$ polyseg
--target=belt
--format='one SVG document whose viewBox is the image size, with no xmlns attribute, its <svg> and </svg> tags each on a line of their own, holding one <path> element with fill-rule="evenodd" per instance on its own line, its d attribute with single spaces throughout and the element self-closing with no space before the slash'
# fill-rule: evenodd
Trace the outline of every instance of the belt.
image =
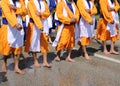
<svg viewBox="0 0 120 86">
<path fill-rule="evenodd" d="M 105 17 L 101 14 L 100 13 L 100 18 L 104 18 Z"/>
<path fill-rule="evenodd" d="M 2 23 L 7 25 L 8 23 L 8 22 L 6 18 L 2 18 Z"/>
<path fill-rule="evenodd" d="M 30 17 L 29 22 L 35 23 L 34 22 L 32 18 L 31 19 Z"/>
</svg>

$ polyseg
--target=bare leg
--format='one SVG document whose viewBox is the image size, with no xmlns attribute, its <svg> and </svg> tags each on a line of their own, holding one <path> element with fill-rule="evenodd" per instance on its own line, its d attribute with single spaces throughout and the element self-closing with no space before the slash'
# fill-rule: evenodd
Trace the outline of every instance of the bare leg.
<svg viewBox="0 0 120 86">
<path fill-rule="evenodd" d="M 103 41 L 103 51 L 105 55 L 109 55 L 110 54 L 107 49 L 106 45 L 106 41 Z"/>
<path fill-rule="evenodd" d="M 7 73 L 7 60 L 8 56 L 3 56 L 3 61 L 2 68 L 2 72 Z"/>
<path fill-rule="evenodd" d="M 51 66 L 47 61 L 47 53 L 43 53 L 43 66 L 46 67 L 51 68 Z"/>
<path fill-rule="evenodd" d="M 87 60 L 91 60 L 92 59 L 88 54 L 86 48 L 86 46 L 83 46 L 84 56 L 86 59 Z"/>
<path fill-rule="evenodd" d="M 68 50 L 68 55 L 66 59 L 66 61 L 71 62 L 75 62 L 75 60 L 71 59 L 70 55 L 71 57 L 71 50 Z"/>
<path fill-rule="evenodd" d="M 57 51 L 57 56 L 55 57 L 55 61 L 61 62 L 60 61 L 60 57 L 61 51 Z"/>
<path fill-rule="evenodd" d="M 51 39 L 51 35 L 49 35 L 49 39 L 48 40 L 51 45 L 53 43 Z"/>
<path fill-rule="evenodd" d="M 34 64 L 35 67 L 40 67 L 40 65 L 37 59 L 37 53 L 35 52 L 33 52 Z"/>
<path fill-rule="evenodd" d="M 112 54 L 119 55 L 119 52 L 115 51 L 114 47 L 114 43 L 115 42 L 111 41 L 111 45 L 110 52 Z"/>
<path fill-rule="evenodd" d="M 19 55 L 14 55 L 14 59 L 15 63 L 14 72 L 17 73 L 21 74 L 25 74 L 25 72 L 20 69 L 19 68 Z"/>
</svg>

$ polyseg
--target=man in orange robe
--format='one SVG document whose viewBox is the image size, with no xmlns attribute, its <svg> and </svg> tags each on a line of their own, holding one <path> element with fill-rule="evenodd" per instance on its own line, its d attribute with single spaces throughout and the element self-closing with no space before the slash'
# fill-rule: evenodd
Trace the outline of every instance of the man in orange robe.
<svg viewBox="0 0 120 86">
<path fill-rule="evenodd" d="M 103 41 L 103 52 L 107 55 L 111 53 L 112 54 L 118 54 L 116 55 L 120 54 L 116 51 L 115 51 L 114 47 L 114 43 L 117 41 L 119 36 L 118 35 L 118 26 L 119 22 L 118 13 L 117 13 L 120 8 L 118 3 L 117 0 L 101 0 L 99 1 L 100 7 L 100 13 L 101 11 L 100 18 L 98 23 L 97 32 L 97 37 L 98 39 Z M 111 45 L 110 52 L 107 50 L 106 43 L 107 40 L 111 40 Z"/>
<path fill-rule="evenodd" d="M 37 59 L 37 52 L 40 52 L 41 51 L 43 55 L 43 66 L 48 67 L 50 68 L 51 66 L 47 61 L 47 52 L 49 52 L 49 48 L 48 41 L 47 42 L 48 38 L 49 30 L 47 18 L 49 17 L 50 13 L 48 6 L 44 0 L 30 0 L 28 3 L 28 14 L 30 18 L 30 23 L 29 21 L 28 28 L 26 41 L 25 48 L 25 52 L 32 52 L 33 54 L 34 62 L 34 66 L 36 67 L 40 67 L 40 65 Z"/>
<path fill-rule="evenodd" d="M 19 56 L 21 53 L 23 44 L 23 40 L 24 32 L 22 28 L 22 20 L 21 16 L 26 14 L 25 5 L 24 7 L 24 2 L 22 0 L 18 1 L 20 0 L 2 0 L 1 4 L 2 12 L 2 26 L 0 32 L 1 36 L 0 34 L 0 53 L 4 56 L 3 59 L 4 61 L 2 65 L 2 71 L 6 73 L 7 71 L 7 66 L 6 68 L 7 63 L 7 59 L 12 51 L 14 53 L 14 57 L 15 63 L 14 72 L 21 74 L 25 74 L 23 73 L 25 72 L 20 69 L 19 68 L 18 63 L 19 65 Z"/>
<path fill-rule="evenodd" d="M 78 23 L 79 17 L 79 13 L 77 8 L 75 4 L 72 0 L 61 0 L 57 5 L 56 12 L 59 22 L 58 27 L 57 36 L 54 42 L 53 41 L 53 46 L 56 47 L 57 53 L 57 55 L 55 59 L 56 61 L 60 61 L 60 56 L 61 50 L 66 49 L 67 49 L 68 53 L 66 60 L 67 61 L 71 62 L 75 62 L 72 58 L 71 60 L 71 56 L 70 53 L 71 55 L 71 50 L 72 50 L 75 44 L 74 37 L 74 31 L 75 27 L 74 26 L 77 21 Z"/>
<path fill-rule="evenodd" d="M 79 37 L 78 42 L 79 40 L 78 44 L 80 42 L 81 47 L 80 48 L 81 51 L 83 48 L 83 56 L 88 60 L 92 59 L 91 58 L 88 54 L 86 48 L 90 43 L 92 38 L 93 39 L 94 38 L 94 34 L 95 22 L 95 15 L 97 12 L 97 10 L 95 6 L 93 1 L 89 0 L 78 0 L 77 3 L 78 9 L 79 7 L 79 11 L 81 15 L 81 17 L 78 25 L 79 31 L 78 29 L 79 35 Z"/>
</svg>

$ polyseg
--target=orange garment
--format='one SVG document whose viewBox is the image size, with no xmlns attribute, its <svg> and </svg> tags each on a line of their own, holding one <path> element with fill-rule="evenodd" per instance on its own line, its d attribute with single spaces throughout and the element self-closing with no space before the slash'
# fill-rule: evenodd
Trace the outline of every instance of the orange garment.
<svg viewBox="0 0 120 86">
<path fill-rule="evenodd" d="M 87 22 L 89 23 L 93 21 L 92 20 L 91 15 L 95 15 L 97 12 L 97 10 L 93 2 L 92 1 L 93 7 L 91 11 L 90 10 L 90 15 L 85 9 L 85 7 L 84 0 L 78 0 L 77 3 L 77 4 L 80 14 L 86 21 Z"/>
<path fill-rule="evenodd" d="M 93 6 L 91 10 L 90 9 L 90 13 L 87 12 L 85 7 L 84 0 L 78 0 L 77 3 L 78 8 L 81 16 L 85 21 L 89 23 L 92 22 L 92 16 L 90 15 L 94 15 L 97 14 L 97 10 L 95 4 L 94 5 L 94 0 L 92 0 L 92 4 Z M 88 37 L 88 38 L 84 36 L 80 38 L 81 44 L 82 46 L 86 46 L 90 44 L 91 38 Z"/>
<path fill-rule="evenodd" d="M 70 24 L 70 20 L 72 17 L 76 19 L 76 22 L 78 22 L 79 18 L 79 13 L 77 8 L 75 4 L 73 3 L 75 7 L 76 13 L 74 14 L 70 11 L 71 10 L 65 7 L 66 6 L 64 2 L 65 1 L 62 1 L 58 3 L 56 10 L 57 16 L 59 21 L 63 23 L 64 24 L 65 24 L 62 31 L 59 41 L 59 42 L 56 48 L 57 51 L 61 50 L 65 48 L 68 49 L 72 49 L 73 48 L 75 43 L 74 38 L 74 28 L 75 30 L 74 24 Z M 67 13 L 68 11 L 68 16 L 65 17 L 63 14 L 63 9 L 66 8 Z M 60 24 L 58 27 L 58 31 L 60 28 Z"/>
<path fill-rule="evenodd" d="M 41 17 L 37 16 L 36 13 L 37 10 L 33 0 L 30 0 L 28 3 L 28 13 L 29 17 L 33 19 L 34 22 L 29 22 L 28 26 L 27 35 L 25 46 L 25 52 L 29 52 L 30 50 L 30 48 L 32 40 L 34 28 L 34 25 L 36 25 L 39 30 L 43 29 L 43 25 L 42 20 L 44 20 L 48 18 L 50 14 L 50 12 L 48 6 L 44 0 L 45 10 L 45 11 L 41 13 Z M 47 43 L 48 35 L 47 37 L 46 33 L 41 33 L 40 36 L 40 41 L 39 39 L 40 43 L 40 48 L 42 53 L 43 52 L 44 53 L 49 51 L 48 41 Z M 35 51 L 38 52 L 40 51 Z"/>
<path fill-rule="evenodd" d="M 108 23 L 112 23 L 114 21 L 111 14 L 108 10 L 110 8 L 108 2 L 108 0 L 101 0 L 99 1 L 100 5 L 101 10 L 100 8 L 101 14 L 104 16 L 100 18 L 98 23 L 97 32 L 97 39 L 104 41 L 107 40 L 112 40 L 113 42 L 117 41 L 119 37 L 118 34 L 116 36 L 110 37 L 110 33 L 107 29 L 106 31 L 106 27 Z M 120 8 L 118 3 L 117 0 L 115 0 L 115 2 L 114 11 L 117 12 Z M 118 30 L 118 26 L 116 26 L 116 28 L 117 34 L 119 31 Z"/>
<path fill-rule="evenodd" d="M 48 42 L 48 35 L 44 34 L 46 33 L 41 33 L 40 44 L 41 52 L 44 53 L 51 51 L 50 50 Z"/>
<path fill-rule="evenodd" d="M 14 52 L 14 54 L 20 54 L 22 49 L 22 47 L 18 48 L 14 48 L 10 47 L 10 44 L 9 46 L 7 36 L 9 32 L 8 31 L 8 25 L 4 24 L 2 24 L 0 32 L 1 36 L 0 34 L 0 53 L 4 55 L 8 55 L 11 53 L 9 52 Z M 23 10 L 22 7 L 18 9 L 17 10 L 15 14 L 15 12 L 10 9 L 9 6 L 10 5 L 9 0 L 3 0 L 1 1 L 2 13 L 2 18 L 6 18 L 8 23 L 10 24 L 13 29 L 18 23 L 17 19 L 16 18 L 16 13 L 18 14 L 22 15 L 23 13 L 24 12 L 19 10 Z"/>
</svg>

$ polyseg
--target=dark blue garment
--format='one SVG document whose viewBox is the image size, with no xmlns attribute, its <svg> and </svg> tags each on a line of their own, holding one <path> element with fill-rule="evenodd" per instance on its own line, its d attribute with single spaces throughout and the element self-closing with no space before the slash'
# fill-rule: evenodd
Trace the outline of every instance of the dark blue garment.
<svg viewBox="0 0 120 86">
<path fill-rule="evenodd" d="M 55 8 L 56 10 L 56 4 L 55 0 L 49 0 L 49 8 L 50 12 L 54 10 Z M 55 13 L 52 13 L 52 18 L 53 16 L 52 23 L 53 27 L 51 28 L 55 28 L 57 25 L 58 27 L 59 21 L 54 19 Z"/>
<path fill-rule="evenodd" d="M 68 2 L 66 2 L 68 7 L 69 7 L 72 12 L 73 12 L 72 4 Z"/>
<path fill-rule="evenodd" d="M 100 18 L 104 18 L 105 17 L 101 14 L 100 13 Z"/>
<path fill-rule="evenodd" d="M 2 16 L 2 8 L 0 8 L 0 16 Z"/>
<path fill-rule="evenodd" d="M 16 2 L 12 2 L 14 3 L 14 6 L 16 6 Z"/>
<path fill-rule="evenodd" d="M 38 1 L 39 5 L 40 10 L 41 8 L 41 6 L 40 1 Z"/>
<path fill-rule="evenodd" d="M 50 12 L 51 11 L 56 8 L 56 5 L 55 0 L 49 0 L 49 4 L 50 2 L 49 7 Z"/>
<path fill-rule="evenodd" d="M 23 28 L 26 28 L 26 21 L 22 21 Z"/>
<path fill-rule="evenodd" d="M 30 17 L 29 22 L 35 23 L 34 22 L 32 18 L 31 19 Z"/>
<path fill-rule="evenodd" d="M 90 9 L 91 6 L 89 0 L 87 0 L 87 2 Z"/>
<path fill-rule="evenodd" d="M 8 22 L 6 19 L 7 18 L 2 18 L 2 24 L 6 24 L 7 26 Z"/>
<path fill-rule="evenodd" d="M 57 26 L 59 25 L 62 24 L 59 20 L 55 20 L 56 27 Z"/>
</svg>

